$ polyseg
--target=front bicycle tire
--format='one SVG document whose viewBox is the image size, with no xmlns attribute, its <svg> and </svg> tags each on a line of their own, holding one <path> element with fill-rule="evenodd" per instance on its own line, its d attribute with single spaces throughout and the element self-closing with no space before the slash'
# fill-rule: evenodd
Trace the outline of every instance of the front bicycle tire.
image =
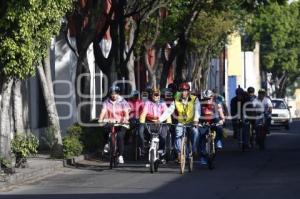
<svg viewBox="0 0 300 199">
<path fill-rule="evenodd" d="M 208 167 L 210 170 L 214 169 L 214 165 L 215 151 L 215 145 L 213 137 L 214 137 L 213 132 L 209 132 L 209 137 L 207 141 L 207 159 Z"/>
<path fill-rule="evenodd" d="M 155 153 L 154 155 L 155 151 L 152 149 L 151 149 L 149 154 L 150 156 L 150 171 L 152 174 L 155 170 L 155 163 L 154 158 L 155 160 Z"/>
<path fill-rule="evenodd" d="M 159 160 L 155 161 L 154 166 L 154 172 L 158 172 L 159 165 L 159 161 L 157 161 Z"/>
<path fill-rule="evenodd" d="M 183 137 L 182 139 L 181 146 L 180 161 L 180 173 L 183 174 L 185 170 L 186 156 L 186 137 Z"/>
<path fill-rule="evenodd" d="M 215 152 L 214 146 L 215 148 L 214 143 L 213 139 L 212 141 L 211 139 L 208 143 L 209 150 L 207 159 L 208 167 L 210 170 L 214 169 L 214 158 L 215 154 L 214 150 Z"/>
<path fill-rule="evenodd" d="M 117 167 L 117 162 L 116 147 L 116 140 L 114 136 L 113 135 L 110 139 L 110 164 L 109 168 L 112 169 L 113 167 Z"/>
<path fill-rule="evenodd" d="M 189 142 L 189 151 L 188 164 L 188 168 L 189 172 L 192 172 L 193 170 L 193 157 L 192 148 L 192 144 L 193 143 Z"/>
<path fill-rule="evenodd" d="M 265 135 L 263 126 L 259 126 L 258 131 L 256 135 L 257 136 L 256 140 L 260 150 L 264 150 L 265 148 L 265 139 L 266 135 Z"/>
</svg>

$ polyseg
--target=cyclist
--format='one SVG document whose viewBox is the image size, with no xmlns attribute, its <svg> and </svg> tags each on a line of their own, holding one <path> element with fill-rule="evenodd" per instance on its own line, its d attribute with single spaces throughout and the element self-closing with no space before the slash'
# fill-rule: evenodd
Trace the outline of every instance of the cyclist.
<svg viewBox="0 0 300 199">
<path fill-rule="evenodd" d="M 223 125 L 225 121 L 225 117 L 223 111 L 222 105 L 221 104 L 214 101 L 214 93 L 210 90 L 205 90 L 203 93 L 203 99 L 200 104 L 201 106 L 201 121 L 212 124 L 210 123 L 217 123 L 220 125 L 216 126 L 216 148 L 221 149 L 223 148 L 222 144 L 223 130 L 222 125 Z M 203 135 L 202 131 L 200 135 Z"/>
<path fill-rule="evenodd" d="M 140 145 L 142 154 L 146 153 L 145 152 L 145 131 L 145 127 L 146 129 L 145 122 L 149 123 L 153 123 L 154 124 L 159 122 L 158 119 L 167 108 L 167 106 L 165 102 L 160 100 L 160 92 L 159 90 L 155 88 L 151 90 L 150 95 L 150 100 L 145 102 L 143 110 L 140 116 L 140 124 L 139 131 Z M 160 149 L 164 149 L 166 139 L 168 131 L 168 127 L 164 124 L 161 129 L 160 136 Z M 167 117 L 167 123 L 171 123 L 171 117 Z"/>
<path fill-rule="evenodd" d="M 243 115 L 242 116 L 243 110 L 243 106 L 245 102 L 245 93 L 243 89 L 239 87 L 235 90 L 236 96 L 233 98 L 232 99 L 230 103 L 230 111 L 232 119 L 233 134 L 233 138 L 235 138 L 236 139 L 238 135 L 238 130 L 242 127 L 241 122 Z"/>
<path fill-rule="evenodd" d="M 176 97 L 175 99 L 170 106 L 159 119 L 160 122 L 165 121 L 167 117 L 168 117 L 173 114 L 176 109 L 177 114 L 177 118 L 178 124 L 189 125 L 193 124 L 194 125 L 198 125 L 198 123 L 200 115 L 199 116 L 200 104 L 198 98 L 195 96 L 190 94 L 190 85 L 186 82 L 184 82 L 179 85 L 180 96 Z M 183 127 L 179 125 L 177 125 L 175 131 L 175 149 L 177 153 L 178 162 L 180 162 L 180 151 L 181 153 L 180 148 L 182 139 Z M 199 135 L 198 129 L 195 127 L 191 128 L 193 129 L 187 128 L 188 132 L 188 136 L 191 136 L 191 138 L 193 145 L 193 153 L 197 153 L 198 151 Z"/>
<path fill-rule="evenodd" d="M 272 109 L 272 103 L 270 99 L 266 95 L 266 90 L 264 89 L 260 89 L 258 92 L 258 96 L 253 102 L 254 105 L 257 110 L 258 114 L 259 112 L 263 112 L 262 113 L 263 118 L 260 119 L 264 119 L 265 122 L 264 125 L 266 133 L 269 134 L 270 132 L 271 119 Z"/>
<path fill-rule="evenodd" d="M 217 104 L 221 104 L 223 111 L 224 115 L 227 116 L 228 116 L 228 109 L 226 104 L 225 99 L 222 95 L 218 94 L 215 89 L 212 90 L 214 94 L 214 100 Z"/>
<path fill-rule="evenodd" d="M 143 99 L 142 101 L 139 97 L 139 91 L 135 90 L 133 91 L 132 91 L 130 99 L 129 98 L 128 102 L 130 106 L 130 121 L 134 122 L 135 124 L 139 119 L 139 117 L 142 112 L 144 104 Z"/>
<path fill-rule="evenodd" d="M 115 129 L 117 133 L 117 145 L 119 157 L 118 156 L 118 161 L 120 164 L 124 164 L 123 151 L 124 153 L 124 139 L 126 131 L 129 127 L 127 123 L 128 123 L 129 119 L 129 115 L 130 107 L 126 100 L 121 96 L 119 94 L 121 89 L 117 86 L 112 86 L 109 90 L 109 98 L 104 101 L 102 109 L 99 118 L 99 123 L 103 124 L 106 122 L 116 123 L 116 128 Z M 107 139 L 109 134 L 110 128 L 105 128 L 106 135 Z M 106 144 L 105 148 L 109 148 L 107 144 Z"/>
<path fill-rule="evenodd" d="M 253 147 L 253 142 L 255 126 L 255 121 L 256 114 L 254 109 L 254 105 L 253 103 L 256 98 L 257 98 L 255 94 L 255 89 L 252 87 L 248 87 L 247 90 L 247 94 L 246 101 L 247 103 L 245 109 L 247 110 L 246 112 L 246 116 L 249 121 L 251 126 L 250 143 L 250 147 Z"/>
</svg>

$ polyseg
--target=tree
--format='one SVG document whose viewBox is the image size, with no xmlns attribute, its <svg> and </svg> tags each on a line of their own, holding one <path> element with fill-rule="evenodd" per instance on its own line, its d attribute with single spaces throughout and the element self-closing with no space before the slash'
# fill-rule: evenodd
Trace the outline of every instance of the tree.
<svg viewBox="0 0 300 199">
<path fill-rule="evenodd" d="M 299 61 L 300 40 L 298 36 L 299 34 L 299 18 L 300 20 L 299 11 L 299 3 L 286 4 L 280 5 L 279 3 L 275 2 L 260 8 L 256 12 L 249 25 L 247 31 L 255 41 L 259 41 L 261 46 L 261 66 L 264 71 L 272 73 L 272 80 L 268 83 L 274 84 L 276 89 L 274 94 L 278 97 L 285 97 L 286 86 L 290 84 L 300 74 Z"/>
<path fill-rule="evenodd" d="M 1 125 L 1 129 L 0 133 L 1 137 L 7 137 L 6 144 L 10 142 L 10 130 L 8 130 L 9 121 L 7 108 L 11 101 L 11 91 L 14 79 L 16 81 L 23 80 L 30 76 L 35 74 L 36 67 L 40 65 L 47 54 L 47 50 L 50 45 L 50 39 L 60 30 L 60 20 L 72 6 L 72 0 L 40 0 L 42 1 L 28 0 L 21 1 L 13 0 L 9 0 L 7 1 L 1 1 L 0 36 L 1 43 L 0 44 L 0 76 L 5 79 L 2 90 L 1 95 L 4 96 L 1 102 L 1 117 L 0 123 Z M 9 157 L 10 147 L 4 143 L 1 138 L 1 152 L 5 157 Z M 57 126 L 57 131 L 55 135 L 60 145 L 62 143 L 59 126 Z M 50 124 L 57 124 L 58 118 L 57 116 L 54 118 L 50 118 Z M 56 109 L 54 99 L 47 99 L 53 102 L 51 105 L 53 109 Z M 49 116 L 51 111 L 48 109 Z M 51 93 L 51 89 L 47 91 Z"/>
</svg>

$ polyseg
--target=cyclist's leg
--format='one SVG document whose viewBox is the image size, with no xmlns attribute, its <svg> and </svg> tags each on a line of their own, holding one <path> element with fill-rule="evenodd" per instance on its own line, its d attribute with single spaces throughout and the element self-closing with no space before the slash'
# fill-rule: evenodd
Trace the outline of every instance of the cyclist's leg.
<svg viewBox="0 0 300 199">
<path fill-rule="evenodd" d="M 109 142 L 109 134 L 111 130 L 112 129 L 107 126 L 105 126 L 102 128 L 103 132 L 103 151 L 104 153 L 108 153 L 110 149 Z"/>
<path fill-rule="evenodd" d="M 199 147 L 200 134 L 198 128 L 194 127 L 189 129 L 191 136 L 192 147 L 192 151 L 193 153 L 198 155 L 199 154 L 199 150 L 200 146 Z M 190 148 L 189 150 L 191 150 Z"/>
<path fill-rule="evenodd" d="M 165 150 L 166 139 L 167 137 L 168 131 L 168 127 L 165 125 L 164 124 L 161 128 L 160 137 L 159 145 L 159 149 L 161 149 Z"/>
<path fill-rule="evenodd" d="M 217 148 L 221 149 L 223 146 L 222 147 L 223 133 L 223 127 L 221 126 L 217 126 L 212 130 L 215 130 L 216 134 L 215 142 L 217 147 Z"/>
<path fill-rule="evenodd" d="M 125 134 L 127 129 L 124 127 L 121 126 L 116 128 L 117 132 L 117 141 L 118 151 L 120 156 L 123 156 L 124 148 L 124 142 Z"/>
<path fill-rule="evenodd" d="M 266 116 L 265 123 L 265 128 L 266 134 L 270 134 L 271 119 L 271 117 L 267 116 Z"/>
<path fill-rule="evenodd" d="M 139 145 L 141 147 L 142 151 L 144 151 L 145 145 L 144 133 L 145 131 L 145 124 L 142 124 L 142 122 L 139 126 L 138 131 Z"/>
<path fill-rule="evenodd" d="M 238 120 L 236 119 L 232 119 L 232 123 L 233 133 L 233 138 L 236 138 L 234 139 L 238 138 L 239 135 L 238 130 L 239 129 Z"/>
<path fill-rule="evenodd" d="M 205 164 L 206 162 L 206 153 L 207 155 L 206 146 L 206 136 L 208 129 L 209 128 L 200 127 L 199 130 L 199 139 L 200 155 L 200 161 L 202 161 L 201 164 Z"/>
<path fill-rule="evenodd" d="M 181 144 L 183 132 L 183 127 L 181 126 L 176 126 L 175 133 L 175 149 L 177 154 L 178 160 L 179 162 L 180 160 Z"/>
</svg>

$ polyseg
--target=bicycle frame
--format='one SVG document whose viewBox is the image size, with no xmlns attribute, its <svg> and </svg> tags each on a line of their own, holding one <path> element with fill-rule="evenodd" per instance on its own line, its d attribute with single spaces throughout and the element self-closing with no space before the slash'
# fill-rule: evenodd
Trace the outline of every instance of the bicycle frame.
<svg viewBox="0 0 300 199">
<path fill-rule="evenodd" d="M 150 165 L 150 171 L 152 174 L 155 170 L 156 173 L 158 171 L 159 161 L 160 160 L 159 155 L 159 151 L 158 153 L 159 147 L 159 135 L 161 131 L 162 125 L 163 124 L 147 123 L 143 123 L 146 125 L 146 129 L 147 129 L 151 137 L 150 140 L 149 157 L 148 157 Z M 156 130 L 154 130 L 150 129 L 149 125 L 158 125 Z"/>
</svg>

